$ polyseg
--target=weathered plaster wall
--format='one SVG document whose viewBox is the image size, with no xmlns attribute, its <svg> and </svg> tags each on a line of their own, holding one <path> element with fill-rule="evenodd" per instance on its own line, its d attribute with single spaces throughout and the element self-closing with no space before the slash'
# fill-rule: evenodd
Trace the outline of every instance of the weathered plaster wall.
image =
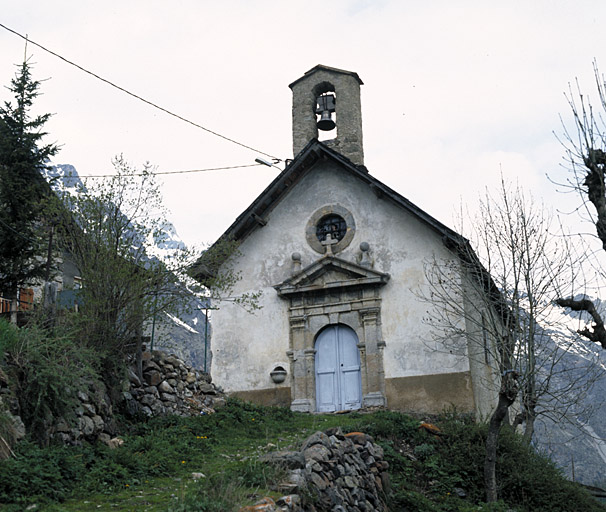
<svg viewBox="0 0 606 512">
<path fill-rule="evenodd" d="M 440 258 L 453 257 L 444 247 L 439 236 L 418 220 L 385 198 L 380 199 L 363 183 L 330 161 L 319 164 L 296 185 L 285 199 L 276 206 L 267 219 L 267 225 L 258 229 L 242 243 L 240 249 L 242 254 L 234 267 L 243 277 L 236 287 L 236 293 L 262 289 L 261 310 L 251 315 L 233 304 L 221 304 L 221 309 L 213 313 L 214 335 L 212 345 L 214 358 L 212 371 L 214 382 L 229 391 L 266 390 L 289 386 L 289 379 L 277 386 L 270 379 L 269 373 L 277 364 L 289 369 L 286 353 L 289 346 L 288 302 L 279 297 L 273 287 L 292 275 L 293 263 L 290 254 L 300 252 L 303 268 L 322 256 L 310 248 L 305 239 L 305 227 L 312 213 L 327 204 L 338 204 L 349 210 L 355 218 L 356 231 L 351 244 L 336 256 L 349 261 L 360 261 L 360 242 L 368 242 L 375 270 L 391 273 L 391 279 L 381 290 L 382 301 L 381 312 L 383 338 L 386 343 L 384 358 L 386 378 L 395 379 L 417 376 L 469 372 L 469 363 L 464 355 L 452 353 L 433 343 L 429 327 L 421 321 L 429 306 L 417 298 L 425 284 L 423 261 L 434 253 Z"/>
<path fill-rule="evenodd" d="M 462 271 L 465 300 L 465 325 L 467 333 L 467 343 L 474 394 L 476 398 L 476 417 L 481 420 L 487 420 L 493 411 L 493 405 L 498 401 L 499 381 L 497 355 L 497 342 L 495 336 L 501 324 L 498 315 L 492 306 L 478 289 L 478 285 L 472 281 L 468 273 Z"/>
<path fill-rule="evenodd" d="M 266 406 L 274 406 L 289 407 L 291 403 L 291 395 L 289 387 L 279 387 L 275 385 L 273 388 L 261 389 L 249 391 L 238 391 L 231 394 L 243 400 L 249 401 Z"/>
<path fill-rule="evenodd" d="M 420 413 L 437 413 L 454 406 L 458 411 L 474 411 L 476 405 L 472 391 L 472 379 L 469 372 L 460 372 L 458 373 L 446 373 L 434 375 L 426 375 L 386 379 L 386 394 L 389 407 L 395 409 Z"/>
</svg>

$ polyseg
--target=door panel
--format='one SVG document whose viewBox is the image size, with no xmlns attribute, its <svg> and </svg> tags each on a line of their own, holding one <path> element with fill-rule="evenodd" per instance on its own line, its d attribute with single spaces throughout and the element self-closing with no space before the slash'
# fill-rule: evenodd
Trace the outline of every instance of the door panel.
<svg viewBox="0 0 606 512">
<path fill-rule="evenodd" d="M 359 409 L 361 406 L 360 381 L 360 375 L 359 370 L 356 372 L 352 372 L 343 374 L 342 379 L 343 384 L 341 389 L 342 391 L 342 400 L 341 409 Z"/>
<path fill-rule="evenodd" d="M 357 409 L 361 407 L 361 382 L 359 353 L 357 345 L 358 340 L 354 331 L 348 327 L 341 325 L 334 325 L 326 328 L 319 335 L 316 342 L 316 386 L 317 408 L 318 412 L 329 412 L 346 409 Z"/>
<path fill-rule="evenodd" d="M 334 398 L 338 393 L 338 385 L 337 366 L 338 356 L 337 351 L 338 347 L 336 331 L 330 328 L 322 332 L 318 339 L 316 345 L 316 383 L 317 409 L 321 412 L 332 412 L 336 410 L 336 404 Z"/>
</svg>

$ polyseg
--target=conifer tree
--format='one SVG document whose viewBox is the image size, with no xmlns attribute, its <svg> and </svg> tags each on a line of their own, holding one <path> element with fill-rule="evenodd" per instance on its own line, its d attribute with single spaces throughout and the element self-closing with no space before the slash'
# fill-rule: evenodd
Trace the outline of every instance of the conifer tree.
<svg viewBox="0 0 606 512">
<path fill-rule="evenodd" d="M 45 200 L 50 190 L 41 173 L 45 169 L 47 160 L 58 151 L 57 145 L 41 143 L 42 139 L 46 134 L 41 130 L 51 115 L 47 114 L 31 117 L 30 110 L 38 93 L 40 82 L 32 79 L 30 65 L 25 60 L 20 66 L 8 89 L 14 95 L 14 103 L 6 102 L 0 108 L 0 295 L 11 300 L 13 314 L 16 309 L 18 288 L 44 276 L 46 263 L 44 259 L 43 241 L 39 234 L 42 225 Z M 17 320 L 14 313 L 13 321 Z"/>
</svg>

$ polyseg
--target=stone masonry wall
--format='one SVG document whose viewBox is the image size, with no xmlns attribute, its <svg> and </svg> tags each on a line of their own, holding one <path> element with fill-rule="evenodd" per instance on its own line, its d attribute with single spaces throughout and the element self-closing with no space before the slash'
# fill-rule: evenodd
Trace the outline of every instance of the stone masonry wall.
<svg viewBox="0 0 606 512">
<path fill-rule="evenodd" d="M 225 401 L 224 394 L 211 383 L 210 375 L 197 371 L 178 357 L 159 351 L 143 352 L 143 380 L 138 377 L 135 368 L 129 368 L 129 380 L 124 383 L 122 397 L 127 414 L 153 416 L 172 414 L 184 416 L 214 413 L 214 408 L 223 405 Z M 75 418 L 69 421 L 64 418 L 58 418 L 50 428 L 50 437 L 61 441 L 66 444 L 77 444 L 85 440 L 90 441 L 100 440 L 111 446 L 121 441 L 114 439 L 118 433 L 114 415 L 116 404 L 112 402 L 103 383 L 92 383 L 81 382 L 76 393 L 77 403 L 74 410 Z M 0 403 L 5 403 L 8 409 L 6 413 L 14 420 L 17 441 L 25 436 L 25 429 L 21 420 L 17 414 L 17 401 L 11 394 L 5 376 L 0 381 Z"/>
<path fill-rule="evenodd" d="M 241 509 L 243 511 L 264 510 L 268 511 L 343 512 L 382 512 L 387 510 L 383 497 L 389 490 L 388 463 L 383 460 L 383 449 L 373 441 L 372 437 L 360 432 L 345 434 L 338 428 L 333 428 L 323 432 L 316 432 L 303 443 L 300 451 L 288 452 L 276 452 L 266 455 L 261 459 L 267 462 L 281 465 L 289 470 L 288 481 L 281 484 L 279 490 L 291 492 L 273 504 L 265 500 L 266 508 L 258 508 L 262 503 Z M 308 495 L 310 503 L 305 503 L 300 494 Z"/>
</svg>

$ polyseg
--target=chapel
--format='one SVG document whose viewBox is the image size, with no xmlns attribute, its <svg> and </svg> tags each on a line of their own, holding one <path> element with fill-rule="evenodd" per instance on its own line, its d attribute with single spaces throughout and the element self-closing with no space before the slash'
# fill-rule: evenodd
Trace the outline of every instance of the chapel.
<svg viewBox="0 0 606 512">
<path fill-rule="evenodd" d="M 252 314 L 233 303 L 220 303 L 212 318 L 212 379 L 228 393 L 260 404 L 288 406 L 294 411 L 329 412 L 377 407 L 437 414 L 450 407 L 486 419 L 496 399 L 495 373 L 483 347 L 461 336 L 457 351 L 443 344 L 424 320 L 430 305 L 422 298 L 429 286 L 425 270 L 428 261 L 446 261 L 457 266 L 463 251 L 470 251 L 468 241 L 374 177 L 365 166 L 362 135 L 361 78 L 354 72 L 318 65 L 290 84 L 293 96 L 292 123 L 294 158 L 222 235 L 222 240 L 236 240 L 239 250 L 223 264 L 239 275 L 234 294 L 262 292 L 258 310 Z M 469 322 L 469 329 L 476 329 L 480 322 Z"/>
</svg>

